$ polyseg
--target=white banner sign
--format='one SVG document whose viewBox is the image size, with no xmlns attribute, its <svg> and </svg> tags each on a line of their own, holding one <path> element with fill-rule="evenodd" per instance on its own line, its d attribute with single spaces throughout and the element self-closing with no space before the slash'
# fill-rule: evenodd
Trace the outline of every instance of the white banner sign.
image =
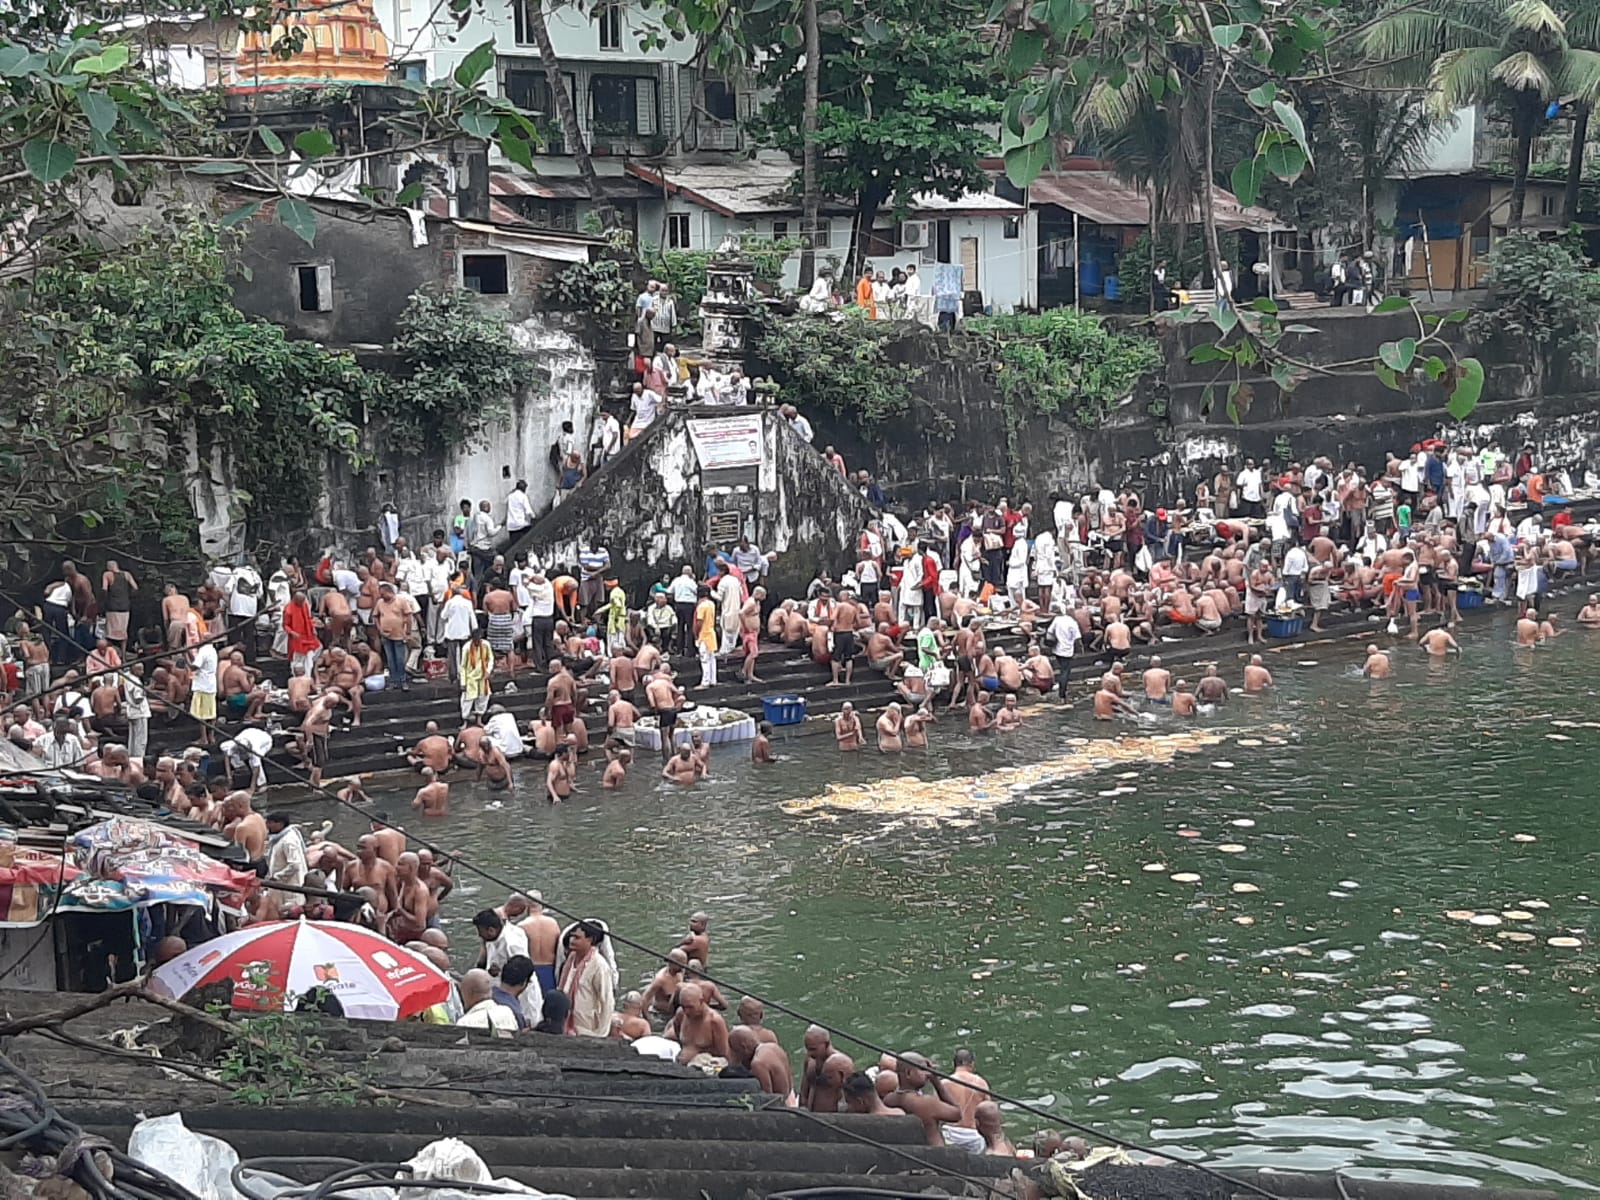
<svg viewBox="0 0 1600 1200">
<path fill-rule="evenodd" d="M 764 460 L 764 444 L 761 413 L 753 412 L 747 415 L 692 419 L 688 421 L 688 430 L 702 470 L 759 467 Z"/>
</svg>

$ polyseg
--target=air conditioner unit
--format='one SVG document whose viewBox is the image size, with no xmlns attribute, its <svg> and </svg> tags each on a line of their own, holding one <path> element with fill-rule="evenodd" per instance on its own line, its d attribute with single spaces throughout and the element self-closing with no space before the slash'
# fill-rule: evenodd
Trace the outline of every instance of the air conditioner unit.
<svg viewBox="0 0 1600 1200">
<path fill-rule="evenodd" d="M 901 249 L 922 249 L 928 247 L 930 243 L 931 222 L 925 221 L 909 221 L 901 223 L 899 244 Z"/>
</svg>

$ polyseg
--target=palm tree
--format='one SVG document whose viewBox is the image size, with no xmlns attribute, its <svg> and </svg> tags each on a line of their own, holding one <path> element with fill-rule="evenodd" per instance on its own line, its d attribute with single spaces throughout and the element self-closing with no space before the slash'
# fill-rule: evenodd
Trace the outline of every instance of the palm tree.
<svg viewBox="0 0 1600 1200">
<path fill-rule="evenodd" d="M 1571 225 L 1577 218 L 1585 151 L 1594 99 L 1587 93 L 1573 98 L 1573 127 L 1563 207 L 1563 223 Z M 1593 68 L 1589 65 L 1590 56 L 1600 49 L 1600 0 L 1577 0 L 1576 6 L 1567 19 L 1567 33 L 1573 60 L 1569 74 L 1575 77 Z"/>
<path fill-rule="evenodd" d="M 1564 96 L 1586 106 L 1600 98 L 1600 52 L 1572 45 L 1566 20 L 1545 0 L 1442 0 L 1426 8 L 1401 9 L 1374 24 L 1364 36 L 1364 50 L 1376 62 L 1411 61 L 1424 65 L 1426 102 L 1437 114 L 1448 114 L 1478 103 L 1497 106 L 1508 114 L 1514 139 L 1513 184 L 1508 225 L 1515 229 L 1522 224 L 1532 145 L 1549 103 Z M 1573 146 L 1581 167 L 1582 143 L 1576 135 Z M 1587 121 L 1573 133 L 1586 137 Z"/>
<path fill-rule="evenodd" d="M 816 237 L 820 200 L 817 184 L 817 139 L 821 49 L 817 0 L 802 0 L 805 63 L 802 126 L 802 242 L 799 266 L 798 286 L 802 290 L 809 290 L 814 282 Z"/>
</svg>

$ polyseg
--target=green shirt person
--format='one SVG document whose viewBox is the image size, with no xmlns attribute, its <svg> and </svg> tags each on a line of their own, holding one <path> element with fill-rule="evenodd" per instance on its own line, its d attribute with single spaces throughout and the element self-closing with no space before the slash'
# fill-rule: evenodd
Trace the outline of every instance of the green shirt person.
<svg viewBox="0 0 1600 1200">
<path fill-rule="evenodd" d="M 942 664 L 941 649 L 937 633 L 930 623 L 920 631 L 917 638 L 918 666 L 924 673 Z"/>
</svg>

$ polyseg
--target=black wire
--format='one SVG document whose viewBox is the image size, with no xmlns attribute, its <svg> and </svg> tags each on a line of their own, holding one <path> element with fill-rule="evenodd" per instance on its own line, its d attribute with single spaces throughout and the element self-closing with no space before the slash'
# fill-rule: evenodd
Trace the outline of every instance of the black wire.
<svg viewBox="0 0 1600 1200">
<path fill-rule="evenodd" d="M 959 1084 L 1018 1110 L 1109 1144 L 1190 1167 L 1231 1186 L 1239 1187 L 1270 1200 L 1280 1200 L 1276 1195 L 1251 1182 L 1233 1177 L 1202 1163 L 1178 1158 L 1160 1150 L 1131 1141 L 988 1088 L 981 1088 L 930 1066 L 921 1068 L 934 1077 Z M 346 800 L 325 785 L 312 783 L 308 774 L 280 762 L 280 770 L 318 794 L 374 823 L 397 832 L 436 855 L 447 854 L 483 879 L 513 894 L 528 896 L 531 889 L 524 889 L 466 858 L 433 843 Z M 898 1057 L 899 1053 L 843 1028 L 830 1024 L 701 969 L 700 975 L 719 987 L 750 998 L 772 1009 L 881 1056 Z M 629 948 L 664 963 L 670 960 L 668 954 L 608 929 L 607 936 Z M 570 921 L 587 919 L 544 898 L 543 907 Z M 226 732 L 215 718 L 206 720 L 185 712 L 185 717 L 213 733 Z M 0 588 L 0 596 L 17 603 L 16 598 Z"/>
</svg>

